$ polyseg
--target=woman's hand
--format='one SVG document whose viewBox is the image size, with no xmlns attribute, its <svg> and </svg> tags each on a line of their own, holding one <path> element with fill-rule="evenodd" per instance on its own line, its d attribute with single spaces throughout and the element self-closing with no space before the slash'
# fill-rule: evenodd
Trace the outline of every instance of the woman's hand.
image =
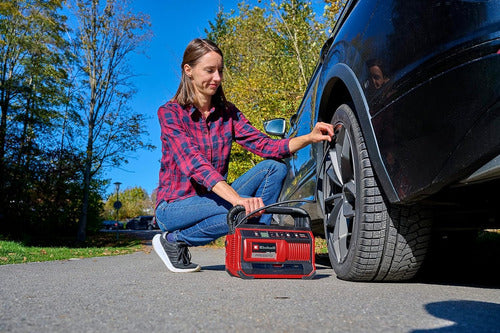
<svg viewBox="0 0 500 333">
<path fill-rule="evenodd" d="M 334 125 L 322 122 L 317 122 L 312 131 L 308 134 L 292 138 L 289 143 L 289 148 L 291 153 L 294 153 L 312 143 L 315 143 L 323 141 L 331 141 L 334 135 L 334 131 L 333 126 Z"/>
<path fill-rule="evenodd" d="M 258 197 L 254 197 L 246 198 L 242 197 L 229 185 L 224 181 L 219 181 L 212 189 L 212 191 L 219 196 L 230 203 L 234 206 L 240 205 L 244 207 L 247 215 L 252 212 L 264 206 L 262 198 Z M 265 213 L 262 211 L 255 214 L 254 213 L 254 217 L 258 217 Z"/>
<path fill-rule="evenodd" d="M 234 206 L 240 205 L 244 207 L 245 207 L 245 214 L 247 215 L 256 210 L 264 206 L 264 204 L 262 198 L 258 197 L 245 198 L 241 197 L 235 202 Z M 253 215 L 251 216 L 253 217 L 258 217 L 264 214 L 265 210 L 263 210 Z"/>
<path fill-rule="evenodd" d="M 309 143 L 315 143 L 323 141 L 327 141 L 331 142 L 332 138 L 334 135 L 334 129 L 332 124 L 330 124 L 322 122 L 318 122 L 313 129 L 309 134 L 309 139 L 311 142 Z"/>
</svg>

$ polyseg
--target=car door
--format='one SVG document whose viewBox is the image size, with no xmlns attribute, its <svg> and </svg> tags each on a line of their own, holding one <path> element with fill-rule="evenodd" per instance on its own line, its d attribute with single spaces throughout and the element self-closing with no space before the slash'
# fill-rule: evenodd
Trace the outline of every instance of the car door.
<svg viewBox="0 0 500 333">
<path fill-rule="evenodd" d="M 285 180 L 280 200 L 295 200 L 299 199 L 314 200 L 317 179 L 316 174 L 316 147 L 313 145 L 308 145 L 295 153 L 292 157 L 288 159 L 289 167 L 289 172 Z M 316 100 L 314 92 L 316 87 L 316 81 L 318 70 L 316 70 L 310 82 L 310 84 L 296 114 L 291 117 L 290 122 L 291 128 L 286 136 L 291 138 L 308 134 L 313 128 L 316 121 L 315 106 Z"/>
</svg>

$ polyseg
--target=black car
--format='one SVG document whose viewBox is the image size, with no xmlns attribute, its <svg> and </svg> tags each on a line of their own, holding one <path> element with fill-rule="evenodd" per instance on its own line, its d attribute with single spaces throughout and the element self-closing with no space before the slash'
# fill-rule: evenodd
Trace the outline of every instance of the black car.
<svg viewBox="0 0 500 333">
<path fill-rule="evenodd" d="M 148 228 L 146 229 L 151 230 L 156 229 L 160 229 L 158 225 L 155 217 L 154 217 L 149 221 L 148 226 Z"/>
<path fill-rule="evenodd" d="M 152 224 L 153 216 L 139 216 L 134 218 L 133 218 L 127 222 L 126 227 L 128 229 L 136 230 L 141 229 L 153 229 L 150 227 Z"/>
<path fill-rule="evenodd" d="M 124 224 L 118 221 L 112 220 L 106 220 L 102 222 L 102 227 L 105 229 L 110 230 L 123 229 Z"/>
<path fill-rule="evenodd" d="M 357 281 L 398 281 L 413 278 L 422 266 L 431 238 L 438 230 L 449 229 L 485 228 L 499 223 L 500 149 L 500 1 L 454 1 L 360 0 L 347 3 L 330 37 L 322 48 L 319 61 L 297 112 L 290 120 L 291 129 L 285 134 L 285 120 L 275 119 L 264 124 L 268 134 L 293 137 L 309 133 L 317 120 L 334 124 L 335 136 L 331 143 L 315 144 L 301 150 L 288 160 L 289 171 L 279 200 L 307 199 L 311 202 L 300 203 L 310 214 L 314 222 L 314 231 L 325 235 L 331 263 L 337 276 L 342 279 Z"/>
</svg>

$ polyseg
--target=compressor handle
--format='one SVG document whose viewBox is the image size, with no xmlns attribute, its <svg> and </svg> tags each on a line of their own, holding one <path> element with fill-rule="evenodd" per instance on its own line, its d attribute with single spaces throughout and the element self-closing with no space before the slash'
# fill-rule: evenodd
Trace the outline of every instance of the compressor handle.
<svg viewBox="0 0 500 333">
<path fill-rule="evenodd" d="M 229 211 L 227 215 L 227 223 L 229 227 L 229 234 L 233 233 L 235 228 L 238 223 L 237 218 L 245 212 L 245 207 L 241 205 L 237 205 L 237 206 L 232 207 Z"/>
<path fill-rule="evenodd" d="M 310 229 L 310 218 L 308 213 L 304 209 L 297 207 L 283 206 L 279 206 L 280 203 L 265 206 L 256 210 L 245 216 L 241 213 L 245 212 L 245 208 L 240 205 L 235 206 L 230 209 L 227 216 L 227 221 L 229 228 L 229 232 L 232 233 L 237 226 L 246 222 L 250 216 L 264 209 L 266 214 L 280 214 L 289 215 L 294 218 L 295 226 L 297 228 L 305 228 Z"/>
</svg>

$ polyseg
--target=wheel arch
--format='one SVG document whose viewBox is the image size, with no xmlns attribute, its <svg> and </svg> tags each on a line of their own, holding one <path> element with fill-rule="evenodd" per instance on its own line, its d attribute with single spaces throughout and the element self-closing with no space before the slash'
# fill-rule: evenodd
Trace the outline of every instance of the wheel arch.
<svg viewBox="0 0 500 333">
<path fill-rule="evenodd" d="M 318 121 L 330 122 L 334 112 L 341 104 L 350 104 L 360 125 L 374 170 L 388 200 L 392 203 L 399 203 L 400 199 L 395 190 L 386 169 L 381 156 L 374 131 L 371 122 L 371 118 L 369 112 L 369 107 L 360 84 L 354 72 L 346 65 L 346 64 L 338 63 L 324 71 L 321 82 L 326 82 L 322 86 L 323 90 L 317 89 L 320 97 L 319 104 Z"/>
</svg>

